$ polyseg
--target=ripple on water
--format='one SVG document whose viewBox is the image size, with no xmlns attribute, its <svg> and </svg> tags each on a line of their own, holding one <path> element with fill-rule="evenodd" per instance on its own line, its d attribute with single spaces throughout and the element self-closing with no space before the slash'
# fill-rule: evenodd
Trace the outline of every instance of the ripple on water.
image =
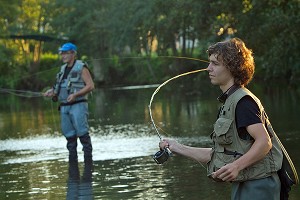
<svg viewBox="0 0 300 200">
<path fill-rule="evenodd" d="M 111 125 L 95 127 L 91 127 L 90 132 L 92 139 L 94 160 L 107 160 L 150 155 L 157 147 L 158 137 L 154 134 L 150 133 L 151 131 L 150 127 L 146 125 L 135 125 L 127 124 L 125 125 Z M 7 163 L 17 163 L 32 162 L 50 160 L 66 160 L 68 152 L 65 146 L 67 141 L 62 136 L 50 135 L 45 135 L 36 136 L 18 139 L 9 139 L 0 141 L 0 151 L 6 155 L 0 162 Z M 83 153 L 81 150 L 82 147 L 80 141 L 78 146 L 79 160 L 83 160 Z"/>
<path fill-rule="evenodd" d="M 156 134 L 149 125 L 143 125 L 126 124 L 122 125 L 109 125 L 89 128 L 92 139 L 93 147 L 93 158 L 95 161 L 100 160 L 110 160 L 135 157 L 148 156 L 154 154 L 158 149 L 158 143 L 159 139 Z M 47 134 L 39 136 L 17 139 L 9 139 L 0 141 L 0 152 L 5 152 L 5 158 L 1 161 L 5 164 L 14 163 L 35 162 L 49 160 L 67 160 L 68 151 L 65 146 L 67 141 L 62 136 L 50 135 Z M 79 141 L 78 154 L 79 161 L 83 161 L 83 153 L 81 150 L 82 147 Z M 184 140 L 193 140 L 193 138 L 180 138 Z M 206 138 L 202 138 L 205 142 Z M 199 138 L 197 138 L 198 142 Z"/>
</svg>

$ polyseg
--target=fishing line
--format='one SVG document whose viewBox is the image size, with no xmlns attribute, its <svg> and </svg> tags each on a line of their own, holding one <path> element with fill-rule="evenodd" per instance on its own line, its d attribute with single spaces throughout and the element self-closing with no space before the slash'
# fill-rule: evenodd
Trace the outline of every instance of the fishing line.
<svg viewBox="0 0 300 200">
<path fill-rule="evenodd" d="M 207 69 L 200 69 L 180 74 L 178 75 L 169 79 L 160 85 L 158 87 L 154 92 L 151 97 L 149 105 L 149 112 L 152 124 L 159 138 L 162 139 L 162 138 L 158 130 L 159 127 L 162 131 L 162 128 L 156 125 L 153 118 L 151 108 L 152 103 L 155 95 L 160 89 L 162 87 L 168 83 L 169 82 L 180 77 L 195 73 L 202 72 L 200 71 L 204 71 Z M 33 97 L 42 97 L 44 93 L 40 92 L 34 92 L 26 90 L 19 90 L 3 88 L 0 88 L 0 92 L 5 92 L 14 95 L 22 97 L 32 98 Z M 196 58 L 180 56 L 157 56 L 157 58 L 175 58 L 180 59 L 193 60 L 202 62 L 209 63 L 209 61 Z M 156 57 L 120 57 L 117 59 L 143 59 L 154 58 Z M 57 68 L 53 68 L 51 69 L 42 71 L 31 75 L 32 76 L 50 71 L 51 71 Z M 110 57 L 111 58 L 97 58 L 88 60 L 86 61 L 98 60 L 111 59 L 115 59 Z M 27 79 L 30 76 L 26 76 Z"/>
<path fill-rule="evenodd" d="M 152 95 L 149 103 L 149 107 L 148 105 L 149 111 L 150 119 L 157 134 L 161 141 L 162 138 L 158 130 L 158 126 L 155 123 L 153 118 L 151 106 L 154 99 L 154 96 L 158 93 L 161 88 L 162 87 L 171 81 L 180 77 L 185 76 L 191 74 L 197 73 L 203 71 L 207 71 L 207 69 L 198 69 L 200 70 L 196 70 L 180 74 L 171 78 L 167 80 L 157 87 L 157 88 Z"/>
<path fill-rule="evenodd" d="M 198 69 L 200 70 L 196 70 L 188 72 L 181 74 L 178 75 L 169 79 L 160 85 L 158 87 L 154 92 L 151 97 L 149 105 L 149 112 L 151 121 L 154 128 L 157 134 L 161 141 L 162 138 L 158 130 L 159 127 L 163 132 L 162 128 L 156 125 L 153 118 L 151 109 L 151 105 L 153 101 L 155 94 L 159 91 L 161 87 L 165 85 L 169 82 L 182 76 L 188 75 L 190 74 L 197 73 L 202 71 L 206 71 L 208 69 Z M 173 58 L 182 59 L 193 60 L 202 62 L 209 63 L 209 61 L 196 58 L 180 56 L 156 56 L 159 58 Z M 119 59 L 138 59 L 136 58 L 143 59 L 147 59 L 147 57 L 119 57 Z M 114 58 L 96 58 L 98 59 L 92 59 L 88 61 L 97 60 L 112 59 Z"/>
<path fill-rule="evenodd" d="M 0 88 L 0 92 L 5 93 L 6 93 L 17 96 L 22 97 L 30 98 L 37 97 L 43 97 L 43 92 L 37 92 L 26 90 L 21 90 L 5 88 Z M 53 71 L 58 69 L 58 67 L 54 67 L 54 68 L 49 69 L 41 71 L 42 72 L 37 72 L 33 74 L 24 76 L 21 78 L 15 80 L 21 80 L 26 79 L 30 77 L 36 76 L 43 73 Z M 45 91 L 45 90 L 46 89 L 42 90 Z"/>
<path fill-rule="evenodd" d="M 158 128 L 164 132 L 166 133 L 162 128 L 156 125 L 153 118 L 151 106 L 155 95 L 157 94 L 161 87 L 162 87 L 168 83 L 169 82 L 180 77 L 195 73 L 202 72 L 200 71 L 205 71 L 208 69 L 198 69 L 200 70 L 196 70 L 188 72 L 181 74 L 178 75 L 169 79 L 157 87 L 157 88 L 152 95 L 150 101 L 148 108 L 149 108 L 149 113 L 151 122 L 160 140 L 162 140 L 161 134 L 159 133 Z M 159 58 L 173 58 L 182 59 L 193 60 L 202 62 L 209 63 L 209 61 L 196 58 L 180 56 L 156 56 Z M 145 59 L 152 58 L 154 57 L 120 57 L 117 59 Z M 115 58 L 98 58 L 89 60 L 87 61 L 98 60 L 113 59 Z"/>
<path fill-rule="evenodd" d="M 180 59 L 193 60 L 202 62 L 209 63 L 209 61 L 196 58 L 180 56 L 159 56 L 149 57 L 133 56 L 134 57 L 128 56 L 130 57 L 117 57 L 117 59 L 147 59 L 164 58 L 175 58 Z M 105 58 L 97 58 L 88 60 L 86 61 L 101 60 L 109 60 L 116 59 L 111 57 L 107 57 Z"/>
<path fill-rule="evenodd" d="M 169 82 L 180 77 L 185 76 L 191 74 L 197 73 L 202 71 L 206 71 L 208 69 L 198 69 L 200 70 L 196 70 L 177 75 L 177 76 L 171 78 L 159 85 L 152 95 L 148 106 L 150 118 L 152 124 L 160 140 L 162 140 L 162 138 L 158 128 L 164 132 L 161 127 L 157 126 L 153 118 L 151 106 L 155 96 L 161 88 Z M 208 63 L 209 63 L 209 61 L 196 58 L 187 57 L 181 56 L 158 56 L 156 57 L 119 57 L 116 59 L 140 59 L 159 58 L 172 58 L 192 60 Z M 170 148 L 166 148 L 162 150 L 157 152 L 153 157 L 157 164 L 163 164 L 166 160 L 167 162 L 168 157 L 172 155 L 172 152 L 168 149 Z M 95 60 L 98 60 L 115 59 L 113 58 L 99 58 L 97 59 L 93 59 L 89 61 Z M 204 168 L 205 168 L 202 164 L 201 162 L 200 165 Z"/>
<path fill-rule="evenodd" d="M 6 89 L 8 88 L 0 88 L 0 92 L 4 93 L 8 93 L 16 96 L 29 98 L 38 97 L 42 97 L 43 95 L 43 93 L 41 92 L 36 92 L 25 90 L 8 89 Z"/>
<path fill-rule="evenodd" d="M 203 71 L 207 71 L 206 67 L 205 69 L 202 69 L 191 71 L 184 73 L 178 75 L 171 78 L 167 80 L 157 87 L 157 88 L 152 95 L 148 106 L 149 111 L 150 119 L 159 139 L 162 140 L 161 134 L 159 133 L 158 128 L 162 129 L 161 128 L 155 124 L 155 122 L 153 118 L 151 106 L 154 99 L 154 96 L 158 93 L 161 88 L 162 87 L 171 81 L 180 77 L 196 73 Z M 172 156 L 172 153 L 168 147 L 165 147 L 165 149 L 159 151 L 155 154 L 154 154 L 153 158 L 157 164 L 162 164 L 168 160 L 169 156 Z M 202 167 L 206 169 L 202 164 L 203 163 L 198 162 Z"/>
<path fill-rule="evenodd" d="M 51 72 L 52 71 L 57 70 L 61 67 L 59 65 L 58 67 L 54 67 L 50 69 L 48 69 L 38 72 L 35 73 L 30 75 L 29 74 L 22 77 L 22 78 L 16 80 L 20 80 L 28 78 L 34 76 L 47 72 Z"/>
<path fill-rule="evenodd" d="M 40 92 L 36 92 L 25 90 L 20 90 L 4 88 L 0 88 L 0 92 L 7 93 L 17 96 L 29 98 L 36 97 L 41 97 L 44 95 Z M 203 60 L 201 59 L 188 57 L 180 56 L 162 56 L 148 57 L 144 57 L 136 56 L 134 57 L 118 57 L 118 59 L 144 59 L 167 58 L 172 58 L 181 59 L 192 60 L 209 63 L 207 60 Z M 39 75 L 40 74 L 49 72 L 55 70 L 56 70 L 60 67 L 54 67 L 50 69 L 49 69 L 34 73 L 34 74 L 24 76 L 21 78 L 17 80 L 20 80 L 25 79 L 30 77 Z M 94 60 L 102 60 L 109 59 L 111 60 L 115 58 L 109 57 L 105 58 L 98 58 L 87 60 L 85 61 L 90 62 Z"/>
<path fill-rule="evenodd" d="M 59 126 L 57 121 L 56 120 L 54 113 L 53 103 L 54 105 L 54 103 L 55 102 L 51 101 L 51 109 L 52 119 L 54 123 L 55 128 L 54 126 L 55 131 L 59 130 L 58 129 L 58 125 Z"/>
</svg>

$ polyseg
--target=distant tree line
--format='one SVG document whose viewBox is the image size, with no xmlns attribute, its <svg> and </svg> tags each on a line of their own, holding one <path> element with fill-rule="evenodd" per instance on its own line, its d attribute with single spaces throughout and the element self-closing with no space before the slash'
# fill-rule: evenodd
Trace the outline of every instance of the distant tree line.
<svg viewBox="0 0 300 200">
<path fill-rule="evenodd" d="M 187 0 L 46 0 L 5 0 L 0 2 L 0 87 L 40 89 L 52 80 L 60 65 L 57 49 L 63 43 L 69 41 L 73 42 L 78 46 L 80 59 L 86 60 L 93 70 L 96 83 L 101 84 L 143 84 L 156 83 L 176 74 L 208 65 L 194 60 L 182 59 L 184 57 L 207 59 L 206 50 L 207 46 L 215 42 L 234 37 L 242 38 L 254 52 L 256 63 L 256 77 L 265 80 L 275 79 L 284 81 L 295 86 L 300 76 L 300 61 L 299 52 L 300 36 L 299 32 L 300 22 L 299 12 L 300 6 L 299 0 L 219 0 L 209 1 Z"/>
</svg>

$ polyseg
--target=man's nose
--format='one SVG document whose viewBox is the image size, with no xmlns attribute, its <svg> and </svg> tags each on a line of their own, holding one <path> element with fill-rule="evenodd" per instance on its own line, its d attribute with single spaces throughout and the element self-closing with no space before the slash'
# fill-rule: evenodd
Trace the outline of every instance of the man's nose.
<svg viewBox="0 0 300 200">
<path fill-rule="evenodd" d="M 206 69 L 206 70 L 210 72 L 211 70 L 211 64 L 209 64 Z"/>
</svg>

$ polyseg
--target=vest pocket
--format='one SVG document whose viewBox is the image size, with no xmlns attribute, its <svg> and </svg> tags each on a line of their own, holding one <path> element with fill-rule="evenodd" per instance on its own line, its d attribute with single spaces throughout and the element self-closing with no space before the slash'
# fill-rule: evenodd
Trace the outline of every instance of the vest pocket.
<svg viewBox="0 0 300 200">
<path fill-rule="evenodd" d="M 225 165 L 233 162 L 239 158 L 241 157 L 239 156 L 234 157 L 233 155 L 227 155 L 224 153 L 225 149 L 223 147 L 219 146 L 219 148 L 215 149 L 212 156 L 211 160 L 209 161 L 207 165 L 208 165 L 207 174 L 208 177 L 213 179 L 213 180 L 218 182 L 223 180 L 216 178 L 212 178 L 212 173 L 215 172 Z"/>
<path fill-rule="evenodd" d="M 215 139 L 217 143 L 223 145 L 230 144 L 232 143 L 233 131 L 231 127 L 233 120 L 224 118 L 218 118 L 218 119 L 214 125 L 214 127 Z"/>
<path fill-rule="evenodd" d="M 80 76 L 75 76 L 77 77 L 70 77 L 69 81 L 72 82 L 78 82 L 80 78 Z"/>
</svg>

